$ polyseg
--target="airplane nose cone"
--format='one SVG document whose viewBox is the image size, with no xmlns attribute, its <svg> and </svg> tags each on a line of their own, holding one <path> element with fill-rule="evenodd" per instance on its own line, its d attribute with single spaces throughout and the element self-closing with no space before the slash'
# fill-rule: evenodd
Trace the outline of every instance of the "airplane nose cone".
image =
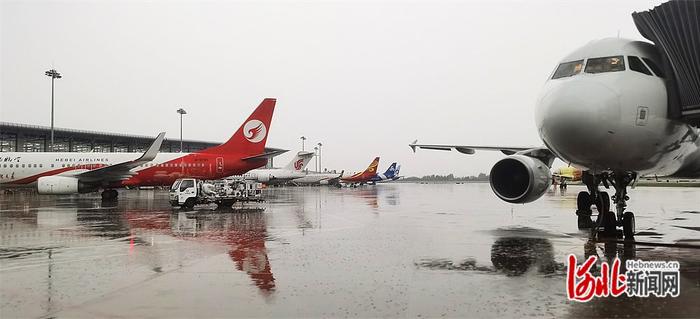
<svg viewBox="0 0 700 319">
<path fill-rule="evenodd" d="M 611 146 L 607 143 L 614 137 L 621 116 L 619 95 L 608 87 L 601 83 L 579 79 L 574 79 L 557 83 L 545 89 L 544 93 L 539 101 L 536 116 L 539 133 L 544 142 L 558 155 L 569 162 L 588 166 L 595 162 L 597 153 L 603 152 Z"/>
</svg>

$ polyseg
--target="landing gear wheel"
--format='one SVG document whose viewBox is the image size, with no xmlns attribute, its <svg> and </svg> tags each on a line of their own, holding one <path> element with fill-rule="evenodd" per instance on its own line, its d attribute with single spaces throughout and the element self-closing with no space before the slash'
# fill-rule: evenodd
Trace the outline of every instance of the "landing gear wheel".
<svg viewBox="0 0 700 319">
<path fill-rule="evenodd" d="M 593 223 L 591 219 L 592 212 L 591 209 L 592 202 L 590 193 L 583 191 L 578 193 L 577 200 L 577 207 L 576 214 L 578 217 L 578 229 L 585 229 L 593 227 Z"/>
<path fill-rule="evenodd" d="M 623 226 L 623 232 L 625 239 L 634 239 L 635 227 L 636 227 L 634 214 L 628 211 L 623 214 L 622 224 Z"/>
<path fill-rule="evenodd" d="M 112 200 L 117 199 L 118 195 L 118 194 L 117 190 L 111 189 L 107 189 L 109 190 L 104 190 L 101 194 L 101 198 L 104 200 Z"/>
<path fill-rule="evenodd" d="M 607 192 L 599 192 L 598 196 L 598 200 L 596 202 L 596 206 L 598 210 L 599 214 L 601 214 L 606 213 L 610 211 L 610 197 Z"/>
<path fill-rule="evenodd" d="M 580 215 L 578 217 L 578 229 L 580 230 L 585 229 L 589 229 L 595 226 L 590 216 Z"/>
<path fill-rule="evenodd" d="M 617 233 L 617 221 L 614 213 L 609 211 L 608 211 L 604 213 L 603 214 L 603 226 L 604 230 L 603 234 L 607 237 L 616 237 Z"/>
<path fill-rule="evenodd" d="M 591 208 L 592 202 L 591 197 L 589 193 L 585 191 L 582 191 L 578 193 L 577 200 L 577 214 L 582 214 L 587 213 L 590 217 L 591 213 Z"/>
</svg>

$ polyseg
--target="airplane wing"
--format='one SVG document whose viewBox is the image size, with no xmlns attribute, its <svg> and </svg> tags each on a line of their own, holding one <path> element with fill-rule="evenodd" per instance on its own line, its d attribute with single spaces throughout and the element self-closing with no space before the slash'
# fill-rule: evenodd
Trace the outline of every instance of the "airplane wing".
<svg viewBox="0 0 700 319">
<path fill-rule="evenodd" d="M 435 144 L 418 144 L 417 139 L 409 145 L 414 153 L 418 148 L 422 149 L 435 150 L 450 151 L 455 150 L 461 153 L 470 155 L 475 153 L 476 150 L 499 151 L 506 155 L 520 154 L 540 159 L 550 167 L 556 155 L 547 148 L 543 146 L 537 147 L 521 147 L 499 146 L 483 146 L 461 145 Z"/>
<path fill-rule="evenodd" d="M 518 147 L 496 146 L 477 146 L 457 145 L 435 144 L 418 144 L 416 139 L 413 143 L 409 144 L 409 145 L 415 153 L 417 148 L 423 149 L 434 150 L 439 150 L 450 151 L 455 150 L 461 153 L 470 155 L 475 153 L 476 149 L 477 150 L 499 151 L 506 155 L 511 155 L 515 153 L 532 149 L 536 148 L 538 147 Z"/>
<path fill-rule="evenodd" d="M 98 183 L 108 184 L 107 183 L 120 181 L 128 178 L 134 175 L 136 173 L 131 171 L 134 168 L 151 161 L 155 158 L 159 151 L 165 135 L 165 132 L 161 132 L 148 149 L 144 152 L 142 156 L 137 159 L 116 164 L 85 172 L 75 176 L 82 182 L 93 184 Z"/>
</svg>

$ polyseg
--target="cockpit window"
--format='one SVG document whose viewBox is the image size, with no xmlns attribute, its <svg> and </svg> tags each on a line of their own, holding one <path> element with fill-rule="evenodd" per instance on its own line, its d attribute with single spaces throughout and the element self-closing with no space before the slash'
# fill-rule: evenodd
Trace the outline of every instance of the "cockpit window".
<svg viewBox="0 0 700 319">
<path fill-rule="evenodd" d="M 649 70 L 638 57 L 634 56 L 628 56 L 629 68 L 634 71 L 645 74 L 651 76 L 653 76 L 651 72 Z"/>
<path fill-rule="evenodd" d="M 585 70 L 586 73 L 598 73 L 611 72 L 624 71 L 625 69 L 624 61 L 623 56 L 613 56 L 609 57 L 605 57 L 595 58 L 588 59 Z"/>
<path fill-rule="evenodd" d="M 665 76 L 661 68 L 652 60 L 648 58 L 644 58 L 643 56 L 643 61 L 646 62 L 646 63 L 658 77 L 664 78 Z"/>
<path fill-rule="evenodd" d="M 562 63 L 558 66 L 551 79 L 556 79 L 565 77 L 569 77 L 580 73 L 583 67 L 583 60 L 577 60 L 579 61 L 574 61 Z"/>
</svg>

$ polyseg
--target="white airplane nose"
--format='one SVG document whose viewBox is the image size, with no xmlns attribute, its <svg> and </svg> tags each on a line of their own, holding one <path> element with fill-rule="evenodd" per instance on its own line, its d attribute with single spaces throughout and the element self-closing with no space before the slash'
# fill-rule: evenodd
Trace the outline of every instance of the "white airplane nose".
<svg viewBox="0 0 700 319">
<path fill-rule="evenodd" d="M 621 115 L 619 95 L 608 87 L 601 83 L 583 79 L 576 79 L 554 84 L 544 92 L 538 103 L 536 119 L 540 135 L 544 142 L 557 154 L 567 161 L 587 165 L 593 165 L 598 160 L 601 153 L 612 147 L 610 142 L 614 137 Z M 595 153 L 590 150 L 600 150 Z"/>
</svg>

